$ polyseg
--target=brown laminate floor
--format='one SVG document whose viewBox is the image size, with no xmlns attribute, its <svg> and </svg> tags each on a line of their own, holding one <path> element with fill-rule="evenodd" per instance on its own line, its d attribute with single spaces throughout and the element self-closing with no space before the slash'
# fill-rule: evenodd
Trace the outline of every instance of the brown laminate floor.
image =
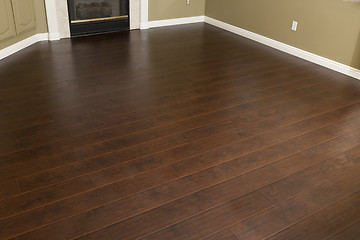
<svg viewBox="0 0 360 240">
<path fill-rule="evenodd" d="M 50 43 L 38 43 L 0 62 L 0 239 L 33 240 L 91 239 L 104 240 L 142 239 L 186 239 L 241 240 L 266 239 L 337 240 L 360 239 L 360 82 L 340 74 L 205 24 L 191 24 L 143 31 L 125 32 L 63 40 Z"/>
</svg>

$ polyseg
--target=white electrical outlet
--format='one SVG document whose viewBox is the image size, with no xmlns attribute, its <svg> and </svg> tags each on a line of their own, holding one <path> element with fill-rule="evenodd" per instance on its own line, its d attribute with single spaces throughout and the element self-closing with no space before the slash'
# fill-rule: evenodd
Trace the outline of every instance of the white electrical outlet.
<svg viewBox="0 0 360 240">
<path fill-rule="evenodd" d="M 297 30 L 298 22 L 294 21 L 293 21 L 291 30 L 292 29 L 294 31 L 296 31 Z"/>
<path fill-rule="evenodd" d="M 187 4 L 190 5 L 190 0 L 187 0 Z"/>
</svg>

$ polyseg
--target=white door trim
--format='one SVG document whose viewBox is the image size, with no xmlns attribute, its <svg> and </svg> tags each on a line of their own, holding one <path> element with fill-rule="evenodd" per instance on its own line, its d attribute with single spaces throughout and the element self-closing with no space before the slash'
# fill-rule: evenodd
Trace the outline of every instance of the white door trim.
<svg viewBox="0 0 360 240">
<path fill-rule="evenodd" d="M 49 40 L 52 41 L 56 40 L 60 40 L 60 35 L 58 25 L 57 15 L 56 4 L 55 0 L 45 0 L 46 13 L 48 28 L 49 36 Z"/>
<path fill-rule="evenodd" d="M 147 29 L 149 28 L 148 13 L 149 12 L 148 5 L 148 0 L 141 0 L 140 5 L 141 18 L 140 19 L 140 29 Z"/>
</svg>

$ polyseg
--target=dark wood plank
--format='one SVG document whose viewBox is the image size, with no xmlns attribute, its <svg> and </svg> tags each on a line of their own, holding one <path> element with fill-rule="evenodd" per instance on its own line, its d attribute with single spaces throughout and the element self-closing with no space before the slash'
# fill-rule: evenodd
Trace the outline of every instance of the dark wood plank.
<svg viewBox="0 0 360 240">
<path fill-rule="evenodd" d="M 236 177 L 236 173 L 230 168 L 226 167 L 222 167 L 203 172 L 196 175 L 183 178 L 178 181 L 171 182 L 147 191 L 138 193 L 131 196 L 94 209 L 90 212 L 85 212 L 71 217 L 25 234 L 18 236 L 19 239 L 45 239 L 51 236 L 56 239 L 68 238 L 72 238 L 89 233 L 95 226 L 99 228 L 111 225 L 115 223 L 126 219 L 163 205 L 163 208 L 167 207 L 169 202 L 175 201 L 169 207 L 179 214 L 189 214 L 200 209 L 208 208 L 220 201 L 220 202 L 227 198 L 233 199 L 234 195 L 241 196 L 248 193 L 261 186 L 280 178 L 279 174 L 270 168 L 261 169 L 241 176 L 230 181 L 230 173 Z M 10 236 L 13 234 L 10 226 L 19 221 L 19 216 L 12 219 L 5 219 L 0 224 L 7 229 L 2 236 Z M 249 182 L 244 179 L 251 179 L 252 184 L 237 191 L 223 191 L 228 193 L 223 195 L 219 190 L 226 186 L 235 187 L 239 186 L 239 182 Z M 90 203 L 95 201 L 87 196 L 78 203 L 84 205 L 85 198 Z M 66 229 L 63 233 L 59 233 L 54 237 L 55 229 Z M 217 194 L 213 199 L 210 197 L 212 192 Z M 197 199 L 205 199 L 195 205 Z M 153 226 L 154 217 L 151 222 L 147 222 Z M 28 226 L 22 226 L 22 230 L 28 228 Z M 47 211 L 50 215 L 55 211 Z M 67 205 L 70 210 L 74 207 Z M 39 223 L 31 223 L 31 225 L 36 225 Z M 103 192 L 102 198 L 106 196 Z M 182 208 L 184 211 L 177 211 Z M 158 219 L 158 221 L 163 221 L 163 219 Z M 149 230 L 144 227 L 144 231 Z M 44 211 L 39 211 L 39 213 L 43 213 Z"/>
<path fill-rule="evenodd" d="M 13 159 L 26 158 L 28 162 L 30 160 L 37 159 L 45 155 L 48 157 L 59 152 L 63 152 L 72 145 L 72 141 L 78 141 L 81 145 L 88 144 L 90 146 L 86 148 L 92 147 L 97 149 L 97 152 L 101 151 L 100 143 L 92 145 L 89 144 L 105 139 L 97 137 L 97 133 L 87 136 L 83 137 L 79 137 L 76 139 L 70 139 L 65 142 L 61 142 L 53 146 L 46 146 L 24 151 L 7 156 L 1 157 L 4 167 L 9 166 L 5 163 L 10 163 L 15 164 Z M 236 110 L 249 111 L 254 103 L 250 103 L 252 104 L 249 106 L 232 107 L 232 108 L 220 111 L 214 112 L 207 116 L 205 115 L 200 118 L 205 119 L 208 121 L 214 117 L 219 120 L 220 116 L 226 118 L 226 114 L 230 114 L 236 111 Z M 176 119 L 178 122 L 178 114 L 168 114 L 156 119 L 146 120 L 145 125 L 141 124 L 137 127 L 142 129 L 151 127 L 154 123 L 159 124 L 162 122 L 170 120 L 169 117 Z M 77 159 L 85 157 L 77 153 L 76 157 L 74 153 L 67 151 L 60 156 L 56 155 L 51 158 L 55 160 L 53 160 L 57 165 L 61 163 L 61 157 L 66 154 L 68 155 L 72 154 Z M 137 131 L 135 127 L 127 125 L 117 130 L 123 132 L 132 132 Z M 117 139 L 113 139 L 108 141 L 108 145 L 114 145 L 113 142 L 120 141 Z M 193 109 L 194 112 L 201 113 L 205 111 L 203 106 L 201 111 L 199 107 L 199 109 Z M 306 89 L 309 93 L 314 94 L 314 88 L 310 89 Z M 264 104 L 268 104 L 269 100 L 265 101 L 263 99 Z M 210 109 L 210 112 L 213 112 L 213 104 Z M 106 148 L 107 151 L 111 151 L 113 149 Z M 287 95 L 293 97 L 292 94 L 287 93 Z M 112 147 L 119 147 L 119 145 L 116 145 Z M 67 157 L 67 161 L 70 161 L 69 157 Z M 285 98 L 280 101 L 286 101 Z M 94 152 L 94 154 L 100 154 L 95 152 Z M 225 116 L 221 116 L 222 113 Z"/>
<path fill-rule="evenodd" d="M 41 198 L 41 196 L 47 192 L 56 191 L 59 187 L 62 188 L 67 185 L 72 186 L 70 184 L 79 185 L 78 181 L 82 181 L 81 177 L 74 179 L 74 182 L 70 181 L 64 182 L 64 186 L 58 184 L 53 186 L 49 188 L 45 188 L 45 189 L 33 192 L 30 192 L 24 195 L 19 195 L 18 197 L 5 200 L 5 201 L 0 202 L 0 206 L 4 206 L 4 210 L 6 209 L 5 207 L 12 201 L 12 207 L 19 206 L 11 211 L 15 212 L 24 209 L 24 204 L 14 204 L 18 202 L 20 203 L 25 200 L 36 203 L 38 206 L 42 204 L 61 199 L 61 197 L 70 196 L 74 191 L 69 191 L 63 192 L 64 195 L 52 194 L 50 199 L 44 198 L 40 199 L 43 201 L 33 201 L 36 199 Z M 97 186 L 103 186 L 110 181 L 111 183 L 122 179 L 121 176 L 125 177 L 130 175 L 128 174 L 130 173 L 136 173 L 130 169 L 129 169 L 129 173 L 126 172 L 122 173 L 118 171 L 114 174 L 111 175 L 109 171 L 106 172 L 106 174 L 102 174 L 101 177 L 95 175 L 91 177 Z M 83 191 L 90 189 L 93 187 L 89 184 L 84 185 Z M 25 205 L 29 209 L 35 206 L 29 203 Z M 13 208 L 9 208 L 5 211 L 9 212 Z M 122 171 L 126 171 L 125 170 L 123 165 Z M 124 184 L 123 180 L 120 184 Z M 141 170 L 145 170 L 142 167 Z M 151 181 L 151 178 L 148 179 Z M 117 176 L 117 178 L 114 177 Z"/>
<path fill-rule="evenodd" d="M 15 195 L 20 193 L 20 191 L 18 187 L 18 185 L 16 181 L 7 181 L 9 182 L 4 182 L 0 184 L 0 199 L 7 198 Z"/>
<path fill-rule="evenodd" d="M 204 239 L 209 240 L 237 240 L 237 239 L 232 233 L 230 230 L 224 230 L 222 231 L 217 233 L 213 235 L 206 238 Z"/>
<path fill-rule="evenodd" d="M 337 233 L 333 236 L 327 239 L 332 240 L 355 240 L 359 237 L 360 233 L 360 221 L 357 221 L 344 229 Z"/>
<path fill-rule="evenodd" d="M 44 188 L 24 194 L 22 194 L 12 197 L 3 199 L 0 203 L 0 219 L 9 216 L 41 206 L 57 200 L 65 198 L 94 188 L 94 186 L 91 181 L 87 176 L 77 178 L 74 182 L 74 180 L 65 181 L 47 188 Z M 18 191 L 15 184 L 16 194 Z"/>
<path fill-rule="evenodd" d="M 298 240 L 302 239 L 317 240 L 326 239 L 330 236 L 334 234 L 348 225 L 360 218 L 360 193 L 357 192 L 339 201 L 325 209 L 298 223 L 273 236 L 268 239 L 275 240 L 275 239 L 279 240 L 283 239 L 284 240 L 291 239 Z"/>
<path fill-rule="evenodd" d="M 261 78 L 257 80 L 254 76 L 248 77 L 241 77 L 234 79 L 220 79 L 212 77 L 203 79 L 195 79 L 194 81 L 190 82 L 183 81 L 180 86 L 176 86 L 176 82 L 171 79 L 169 79 L 156 89 L 158 92 L 153 92 L 151 96 L 151 102 L 145 101 L 139 98 L 144 90 L 145 89 L 135 89 L 136 91 L 132 92 L 131 89 L 127 89 L 122 92 L 117 92 L 110 96 L 108 95 L 111 93 L 105 93 L 94 100 L 95 96 L 91 95 L 86 99 L 82 99 L 82 101 L 94 101 L 89 104 L 94 104 L 99 107 L 101 106 L 104 113 L 111 112 L 114 114 L 117 113 L 122 115 L 131 113 L 135 110 L 130 108 L 130 106 L 142 107 L 148 110 L 152 109 L 165 108 L 177 101 L 186 99 L 188 101 L 208 95 L 216 95 L 216 94 L 229 92 L 230 93 L 236 89 L 239 91 L 258 91 L 265 87 L 276 86 L 276 83 L 281 82 L 279 78 L 275 79 L 276 75 L 281 76 L 278 72 L 272 72 L 268 73 L 260 73 Z M 80 114 L 86 115 L 82 118 L 96 115 L 98 108 L 89 108 L 87 112 L 83 112 L 85 107 L 81 105 L 78 108 L 73 107 L 70 109 L 62 109 L 59 112 L 63 113 L 66 117 L 75 119 L 75 115 L 79 118 Z M 115 100 L 123 103 L 121 104 L 110 107 L 100 105 L 99 101 L 104 101 L 104 96 L 105 94 L 109 96 L 114 103 Z M 30 115 L 25 116 L 19 115 L 23 112 L 19 110 L 13 113 L 7 113 L 5 116 L 9 118 L 18 119 L 24 121 L 24 118 L 34 117 Z M 305 78 L 309 76 L 298 70 L 289 73 L 289 76 L 294 76 L 295 78 L 291 81 L 297 81 L 301 80 L 301 75 Z M 222 88 L 221 87 L 224 83 L 233 85 L 234 89 Z M 53 114 L 44 114 L 39 116 L 50 119 L 55 112 L 50 112 Z M 128 100 L 130 97 L 133 101 L 125 105 L 121 100 Z M 165 84 L 168 84 L 172 87 L 163 89 Z M 262 86 L 255 86 L 254 83 L 262 83 Z M 250 81 L 253 81 L 252 85 L 245 84 Z M 162 101 L 165 101 L 161 104 L 157 104 Z M 269 84 L 273 82 L 273 86 Z"/>
<path fill-rule="evenodd" d="M 359 218 L 345 199 L 353 198 L 360 189 L 358 159 L 360 155 L 360 83 L 348 77 L 205 24 L 192 24 L 180 26 L 109 34 L 37 44 L 0 61 L 0 239 L 129 239 L 142 238 L 165 239 L 232 239 L 295 238 L 306 234 L 315 239 L 350 237 L 354 235 Z M 347 213 L 336 217 L 336 206 Z M 322 225 L 333 226 L 329 231 L 323 231 Z"/>
<path fill-rule="evenodd" d="M 217 133 L 213 131 L 218 131 L 231 130 L 231 128 L 239 127 L 241 123 L 241 121 L 244 121 L 243 116 L 241 117 L 235 117 L 226 121 L 216 125 L 211 128 L 206 127 L 203 129 L 195 130 L 191 130 L 184 135 L 182 132 L 182 139 L 185 135 L 188 140 L 189 136 L 193 139 L 195 135 L 191 132 L 202 130 L 207 130 L 207 132 L 210 128 L 212 132 L 209 132 L 209 134 L 213 134 Z M 27 169 L 21 168 L 23 169 L 19 170 L 15 167 L 14 169 L 8 168 L 3 169 L 3 177 L 7 177 L 7 179 L 9 179 L 9 175 L 12 174 L 23 174 L 25 170 L 26 171 L 30 171 L 32 172 L 35 170 L 31 169 Z M 128 150 L 120 151 L 116 151 L 107 156 L 103 156 L 106 157 L 112 155 L 116 156 L 128 154 L 131 153 L 130 149 Z M 128 137 L 124 137 L 122 141 L 119 142 L 123 143 L 124 142 L 128 144 L 129 140 L 131 144 L 131 136 L 126 136 Z M 259 117 L 259 120 L 265 118 L 260 116 L 259 113 L 253 113 L 251 116 L 255 114 L 255 116 Z M 136 135 L 133 135 L 135 139 L 142 139 L 145 137 L 138 137 L 139 135 L 135 134 Z M 64 167 L 74 169 L 77 167 L 75 166 L 71 167 L 71 165 L 68 165 Z M 32 182 L 28 179 L 27 178 L 24 182 L 28 184 Z M 188 125 L 195 121 L 186 121 L 188 122 L 184 125 Z M 93 161 L 97 160 L 93 158 L 90 160 L 85 160 L 85 162 Z M 174 141 L 170 143 L 168 144 L 178 144 L 176 143 L 178 142 Z M 147 143 L 151 146 L 154 143 L 152 142 Z M 153 137 L 156 133 L 157 134 L 155 130 L 152 135 Z M 58 174 L 50 174 L 53 176 L 58 176 Z M 284 119 L 284 120 L 288 121 L 293 119 L 286 119 L 288 118 Z M 245 133 L 243 129 L 242 131 L 243 136 Z M 156 151 L 156 148 L 152 148 L 153 151 Z M 200 119 L 206 119 L 205 117 L 201 117 Z M 51 182 L 49 179 L 45 182 Z M 164 146 L 161 143 L 160 141 L 160 146 Z M 257 131 L 261 131 L 260 127 Z M 169 136 L 170 140 L 173 136 Z M 164 131 L 168 130 L 165 127 Z M 143 136 L 142 133 L 141 134 L 140 132 L 140 136 Z M 138 145 L 137 148 L 141 146 L 142 145 Z M 256 129 L 253 126 L 252 129 Z M 159 139 L 159 140 L 164 141 L 165 140 Z M 77 166 L 77 163 L 73 164 Z M 58 167 L 56 170 L 60 170 Z M 165 141 L 169 142 L 170 141 L 166 140 Z M 19 165 L 22 166 L 23 168 L 23 165 Z M 184 124 L 184 122 L 181 123 Z M 179 125 L 174 125 L 177 126 Z M 226 127 L 228 128 L 223 128 Z"/>
<path fill-rule="evenodd" d="M 3 155 L 9 154 L 9 153 L 18 151 L 19 150 L 19 146 L 17 141 L 13 139 L 5 141 L 0 141 L 0 156 Z"/>
<path fill-rule="evenodd" d="M 285 183 L 293 178 L 300 180 L 301 179 L 310 178 L 313 186 L 304 189 L 302 184 L 288 185 L 280 181 L 274 184 L 278 185 L 276 188 L 272 187 L 276 197 L 273 195 L 268 195 L 275 202 L 281 200 L 275 207 L 265 211 L 258 215 L 238 223 L 231 227 L 231 229 L 239 239 L 261 239 L 269 237 L 283 231 L 305 218 L 311 218 L 311 215 L 333 204 L 347 196 L 359 191 L 360 187 L 360 182 L 356 175 L 360 169 L 360 165 L 353 159 L 358 159 L 360 155 L 358 146 L 338 156 L 330 159 L 292 176 L 285 178 Z M 293 186 L 296 190 L 290 190 Z M 345 162 L 344 157 L 347 159 Z"/>
<path fill-rule="evenodd" d="M 53 208 L 55 209 L 62 205 L 64 206 L 69 205 L 67 206 L 72 206 L 77 202 L 84 202 L 86 198 L 87 199 L 88 199 L 92 202 L 90 205 L 90 201 L 88 207 L 91 205 L 95 206 L 100 203 L 91 199 L 95 198 L 93 196 L 98 191 L 94 191 L 94 192 L 85 193 L 85 194 L 79 196 L 82 200 L 78 199 L 77 197 L 73 198 L 61 203 L 62 204 L 54 204 L 50 205 L 46 211 L 47 212 L 53 212 L 54 210 L 51 211 L 50 209 Z M 233 173 L 236 174 L 240 174 L 247 171 L 251 171 L 253 169 L 252 166 L 244 165 L 247 167 L 234 167 L 237 166 L 241 166 L 241 162 L 242 158 L 240 160 L 231 162 L 227 164 L 219 165 L 220 169 L 236 169 L 238 170 Z M 26 213 L 24 217 L 19 216 L 15 217 L 11 220 L 12 219 L 7 219 L 5 220 L 9 225 L 10 223 L 19 221 L 18 218 L 28 218 L 28 213 Z M 208 170 L 190 177 L 191 178 L 196 178 L 200 177 L 207 172 L 210 173 L 214 171 L 214 169 L 210 169 Z M 313 137 L 315 136 L 319 136 L 319 133 L 316 132 L 313 136 L 310 136 L 307 144 L 311 144 L 310 139 L 312 139 L 317 141 L 319 140 Z M 288 144 L 291 146 L 296 146 L 301 147 L 301 145 L 292 143 Z M 108 203 L 110 202 L 109 198 L 108 200 L 102 200 L 106 202 L 103 203 Z M 39 209 L 34 212 L 43 212 L 41 211 L 43 210 Z M 327 135 L 324 135 L 325 139 L 329 139 Z M 278 155 L 274 154 L 274 157 L 281 157 Z M 260 167 L 260 166 L 258 163 L 254 164 L 258 167 Z M 108 188 L 110 187 L 114 188 L 116 186 L 114 186 L 109 185 Z M 62 210 L 63 213 L 66 214 L 65 210 Z M 115 200 L 112 195 L 111 199 Z M 282 155 L 286 152 L 282 151 Z M 76 213 L 72 209 L 73 214 Z M 76 209 L 77 212 L 81 209 Z M 67 201 L 71 201 L 70 202 L 66 204 Z M 269 161 L 271 161 L 271 158 L 269 158 Z M 213 182 L 216 179 L 212 179 Z M 103 189 L 99 189 L 100 192 Z M 150 190 L 150 192 L 152 191 L 154 190 Z M 137 233 L 140 231 L 136 231 Z M 49 216 L 48 219 L 50 220 Z M 116 197 L 119 198 L 119 196 Z M 54 219 L 53 216 L 52 219 Z M 103 192 L 102 195 L 104 194 Z"/>
<path fill-rule="evenodd" d="M 3 228 L 2 236 L 14 234 L 14 230 L 25 232 L 46 225 L 51 222 L 56 222 L 62 219 L 65 219 L 77 214 L 85 213 L 90 209 L 102 208 L 111 205 L 115 202 L 120 201 L 124 201 L 124 214 L 129 211 L 137 211 L 136 206 L 141 200 L 141 195 L 150 195 L 159 190 L 164 182 L 170 181 L 174 179 L 174 173 L 167 168 L 161 168 L 143 175 L 139 175 L 135 178 L 130 178 L 112 185 L 108 185 L 101 188 L 92 189 L 91 191 L 79 191 L 79 194 L 74 195 L 70 198 L 66 198 L 61 201 L 53 201 L 49 204 L 45 204 L 39 208 L 38 199 L 27 198 L 25 204 L 14 204 L 15 208 L 8 210 L 4 210 L 6 214 L 12 213 L 16 210 L 25 209 L 29 210 L 18 214 L 14 214 L 6 218 L 0 219 L 0 224 Z M 72 189 L 66 189 L 58 194 L 68 194 Z M 19 220 L 25 223 L 20 226 L 16 226 Z M 130 207 L 129 203 L 133 204 L 135 208 L 126 209 Z M 38 221 L 26 221 L 26 219 L 31 219 L 34 218 Z M 32 209 L 28 209 L 27 204 L 32 205 Z M 157 204 L 154 199 L 150 204 Z M 57 196 L 48 196 L 53 199 Z M 143 204 L 145 209 L 147 203 Z M 149 186 L 153 188 L 149 190 Z M 168 193 L 164 192 L 164 196 Z M 151 175 L 152 179 L 148 176 Z M 46 201 L 47 199 L 42 200 Z"/>
<path fill-rule="evenodd" d="M 308 234 L 307 239 L 326 239 L 330 236 L 333 235 L 360 218 L 359 213 L 357 210 L 358 204 L 351 206 L 345 206 L 346 209 L 343 209 L 343 200 L 340 200 L 329 207 L 318 212 L 302 221 L 295 224 L 283 231 L 273 236 L 274 239 L 280 239 L 289 234 L 291 234 L 293 239 L 300 239 L 304 234 Z M 358 160 L 360 156 L 359 147 L 351 149 L 323 164 L 316 169 L 318 173 L 315 175 L 322 176 L 319 178 L 326 178 L 335 184 L 342 185 L 343 191 L 359 187 L 359 181 L 353 180 L 356 176 L 360 168 Z M 359 200 L 359 191 L 351 196 L 353 196 Z M 319 169 L 327 172 L 327 174 L 319 174 Z"/>
<path fill-rule="evenodd" d="M 144 224 L 139 225 L 133 224 L 130 223 L 143 222 L 149 221 L 147 220 L 155 217 L 156 216 L 152 216 L 150 211 L 149 213 L 143 214 L 145 216 L 138 216 L 134 218 L 129 222 L 129 221 L 122 222 L 121 224 L 117 224 L 123 226 L 124 229 L 117 231 L 117 235 L 124 231 L 124 230 L 126 226 L 127 232 L 126 230 L 127 234 L 130 231 L 129 226 L 134 226 L 133 232 L 139 234 L 143 231 L 145 231 Z M 242 169 L 245 171 L 249 171 L 252 169 L 246 161 L 242 161 L 241 157 L 239 160 L 237 160 L 231 161 L 231 164 L 232 168 L 237 169 Z M 279 155 L 272 153 L 268 154 L 270 155 L 264 155 L 266 156 L 268 161 L 270 162 L 273 157 L 280 157 Z M 250 158 L 254 163 L 258 168 L 260 163 L 256 163 L 256 159 L 262 159 L 265 157 L 260 157 L 256 158 L 252 157 L 254 158 Z M 182 228 L 181 226 L 177 226 L 175 225 L 174 227 L 170 227 L 165 231 L 172 232 L 172 228 Z M 150 229 L 153 229 L 153 232 L 157 227 L 153 225 L 152 225 Z M 214 226 L 213 228 L 209 229 L 207 230 L 210 231 L 213 229 L 215 232 L 216 228 Z M 230 225 L 234 223 L 234 221 L 232 221 L 228 223 Z M 191 224 L 189 225 L 193 225 L 197 226 L 202 224 Z M 166 221 L 168 223 L 170 223 L 169 217 Z M 185 221 L 184 224 L 187 224 L 187 221 Z M 124 236 L 122 236 L 122 238 L 127 238 Z M 161 215 L 162 214 L 157 214 L 157 216 Z M 176 237 L 172 236 L 171 239 Z M 284 151 L 284 148 L 282 148 L 282 151 Z M 218 224 L 218 227 L 220 227 L 220 224 Z M 184 232 L 188 232 L 185 229 Z M 176 234 L 179 236 L 182 234 Z M 225 224 L 224 220 L 222 223 Z M 133 238 L 136 236 L 132 236 Z M 169 237 L 165 237 L 163 238 L 167 238 Z M 197 218 L 197 215 L 196 217 L 193 218 Z M 182 225 L 182 222 L 181 224 L 178 225 Z M 295 145 L 297 144 L 292 144 Z M 140 228 L 141 225 L 141 230 Z M 190 237 L 185 237 L 188 238 Z"/>
<path fill-rule="evenodd" d="M 270 202 L 260 194 L 257 191 L 241 198 L 233 200 L 225 204 L 207 211 L 206 212 L 179 223 L 173 226 L 151 234 L 142 238 L 145 239 L 201 239 L 212 234 L 213 233 L 230 225 L 235 221 L 246 218 L 259 212 L 271 206 L 271 202 Z M 111 227 L 109 231 L 115 239 L 124 239 L 118 236 L 118 232 L 113 233 Z"/>
<path fill-rule="evenodd" d="M 126 169 L 126 165 L 122 165 L 117 168 L 106 169 L 106 171 L 98 172 L 90 175 L 90 177 L 95 184 L 95 185 L 99 187 L 111 183 L 122 180 L 122 178 L 129 176 L 136 173 L 136 168 L 138 173 L 147 169 L 149 170 L 150 162 L 146 163 L 147 168 L 141 167 L 138 165 L 129 165 L 128 171 Z M 6 201 L 0 202 L 0 206 L 6 206 L 9 201 L 17 202 L 22 199 L 26 196 L 26 199 L 40 198 L 41 195 L 54 189 L 58 188 L 58 184 L 49 188 L 39 191 L 31 192 L 27 194 L 23 195 L 19 195 L 18 197 L 10 199 Z M 201 159 L 214 159 L 210 156 L 222 156 L 211 151 L 210 154 L 201 155 Z M 196 158 L 190 158 L 191 162 L 200 162 L 200 158 L 199 156 Z M 52 195 L 52 202 L 56 199 L 62 199 L 57 195 Z M 74 184 L 77 184 L 77 181 L 81 181 L 81 177 L 79 177 L 74 179 Z M 225 155 L 218 159 L 224 161 L 226 160 Z M 154 163 L 158 165 L 151 164 L 155 167 L 162 166 L 157 162 Z M 225 148 L 224 152 L 229 152 L 232 148 Z M 272 151 L 271 155 L 279 157 L 279 155 Z M 261 153 L 258 154 L 270 154 L 268 150 Z M 88 185 L 84 190 L 90 189 L 92 185 Z M 285 132 L 289 133 L 289 130 L 284 131 L 283 129 L 277 132 Z M 296 129 L 305 130 L 298 127 L 300 125 L 296 125 Z M 229 135 L 225 135 L 225 139 L 229 140 Z M 274 148 L 275 149 L 281 149 L 281 145 Z M 270 137 L 271 143 L 274 143 L 274 140 Z M 241 158 L 239 162 L 247 162 L 242 159 Z M 218 141 L 220 136 L 216 134 L 217 139 Z M 318 125 L 309 125 L 312 127 L 316 127 Z M 249 159 L 253 159 L 254 157 L 250 155 Z M 66 183 L 71 185 L 71 180 Z M 31 205 L 27 203 L 27 207 L 31 207 Z M 186 159 L 181 162 L 187 162 L 188 160 Z M 179 163 L 172 166 L 179 166 Z M 330 120 L 331 119 L 327 115 L 327 119 Z M 274 135 L 272 132 L 268 136 Z M 160 164 L 165 164 L 164 160 Z M 57 175 L 56 173 L 53 175 L 59 176 L 59 172 Z M 47 202 L 42 201 L 42 205 Z M 301 124 L 307 126 L 310 124 Z M 71 194 L 71 190 L 70 192 L 66 194 Z M 270 161 L 272 158 L 267 159 Z M 40 204 L 38 201 L 35 203 Z M 254 143 L 252 140 L 250 143 Z M 73 167 L 71 171 L 74 171 Z M 144 158 L 148 160 L 150 159 Z M 281 151 L 284 152 L 284 150 Z M 16 204 L 13 205 L 16 206 Z"/>
<path fill-rule="evenodd" d="M 59 167 L 54 170 L 50 170 L 30 177 L 26 177 L 20 180 L 19 180 L 21 188 L 29 190 L 29 188 L 33 183 L 32 187 L 37 186 L 34 180 L 39 179 L 43 183 L 50 183 L 56 179 L 53 178 L 58 178 L 62 176 L 60 173 L 71 172 L 75 176 L 82 173 L 83 174 L 91 165 L 100 166 L 97 162 L 101 161 L 104 167 L 109 166 L 104 163 L 113 164 L 118 164 L 117 161 L 113 163 L 109 162 L 109 160 L 117 158 L 111 158 L 111 156 L 122 156 L 123 159 L 126 154 L 132 153 L 125 149 L 125 151 L 115 152 L 107 155 L 98 157 L 92 158 L 83 162 L 67 165 L 63 167 Z M 232 128 L 238 127 L 242 125 L 242 129 L 239 129 L 241 138 L 239 140 L 252 134 L 246 133 L 244 128 L 244 124 L 241 124 L 244 118 L 240 117 L 241 118 L 235 118 L 232 120 L 233 122 L 226 121 L 221 124 L 217 124 L 210 128 L 206 127 L 185 132 L 187 134 L 182 133 L 182 138 L 186 136 L 187 140 L 191 136 L 191 139 L 198 142 L 201 138 L 208 136 L 203 134 L 215 134 L 219 131 L 229 130 Z M 305 126 L 314 120 L 317 121 L 321 121 L 318 123 L 324 124 L 324 121 L 330 121 L 335 120 L 340 116 L 337 111 L 327 113 L 323 116 L 316 118 L 310 120 L 287 129 L 294 129 L 297 131 L 302 131 L 298 128 L 302 125 Z M 247 129 L 251 131 L 261 132 L 265 130 L 270 128 L 265 125 L 264 122 L 258 122 L 260 123 Z M 274 132 L 268 132 L 266 136 L 271 136 L 277 133 L 282 132 L 286 134 L 285 136 L 289 136 L 288 131 L 285 127 L 285 129 L 280 129 Z M 279 121 L 270 121 L 271 126 L 276 126 L 282 121 L 288 121 L 293 118 L 287 119 L 284 114 Z M 207 139 L 209 143 L 213 144 L 213 146 L 221 146 L 220 142 L 212 142 L 211 138 Z M 272 137 L 271 142 L 281 140 L 280 135 L 275 141 Z M 219 135 L 214 135 L 213 139 L 219 140 Z M 198 151 L 205 148 L 203 147 L 197 146 Z M 186 145 L 185 147 L 179 147 L 183 152 L 186 148 Z M 346 109 L 339 109 L 339 112 L 346 111 Z M 75 172 L 74 169 L 78 169 L 82 172 Z M 227 139 L 233 141 L 237 138 L 236 137 L 234 138 Z M 3 175 L 10 174 L 9 169 L 5 169 L 9 171 Z M 84 166 L 84 163 L 88 168 L 80 167 L 78 166 Z M 198 134 L 202 133 L 201 137 L 199 139 Z M 195 147 L 191 146 L 191 150 Z M 89 169 L 93 171 L 93 167 Z M 226 136 L 233 136 L 231 134 Z M 65 176 L 70 177 L 69 174 Z M 24 186 L 25 183 L 27 187 Z M 316 125 L 312 126 L 315 127 Z"/>
<path fill-rule="evenodd" d="M 347 149 L 340 154 L 334 156 L 330 156 L 322 160 L 319 156 L 313 163 L 313 165 L 305 169 L 267 186 L 259 190 L 263 194 L 274 203 L 277 203 L 292 197 L 297 194 L 310 188 L 315 185 L 320 184 L 325 181 L 332 179 L 340 174 L 344 174 L 344 171 L 347 171 L 347 164 L 351 165 L 356 170 L 359 166 L 351 160 L 348 156 L 350 155 L 354 157 L 360 157 L 358 150 L 360 146 L 359 143 L 351 148 Z M 310 158 L 313 159 L 310 154 L 309 155 Z M 321 162 L 316 163 L 317 161 Z"/>
<path fill-rule="evenodd" d="M 274 234 L 283 230 L 294 222 L 299 221 L 310 214 L 311 214 L 325 206 L 330 204 L 335 200 L 342 198 L 343 194 L 339 189 L 328 183 L 316 187 L 308 192 L 303 193 L 292 199 L 281 203 L 268 210 L 247 219 L 230 227 L 231 230 L 238 239 L 264 239 Z"/>
<path fill-rule="evenodd" d="M 82 237 L 76 238 L 78 240 L 113 240 L 107 231 L 108 230 L 102 229 L 97 231 L 86 235 Z"/>
</svg>

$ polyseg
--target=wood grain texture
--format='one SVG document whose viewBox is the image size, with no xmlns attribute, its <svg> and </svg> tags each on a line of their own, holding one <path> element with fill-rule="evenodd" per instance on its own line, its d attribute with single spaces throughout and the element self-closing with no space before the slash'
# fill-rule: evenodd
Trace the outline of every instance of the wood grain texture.
<svg viewBox="0 0 360 240">
<path fill-rule="evenodd" d="M 360 163 L 360 83 L 353 79 L 205 24 L 192 24 L 180 26 L 108 34 L 36 44 L 0 62 L 0 239 L 35 240 L 92 239 L 116 240 L 131 239 L 201 239 L 248 240 L 269 238 L 276 239 L 349 239 L 356 235 L 360 219 L 358 207 L 360 186 Z"/>
<path fill-rule="evenodd" d="M 204 239 L 209 240 L 215 240 L 219 239 L 226 240 L 237 240 L 237 239 L 232 233 L 232 232 L 227 229 L 210 236 Z"/>
<path fill-rule="evenodd" d="M 357 239 L 360 233 L 360 221 L 358 221 L 346 227 L 342 230 L 337 233 L 333 236 L 327 239 L 331 240 L 335 240 L 350 239 Z"/>
</svg>

